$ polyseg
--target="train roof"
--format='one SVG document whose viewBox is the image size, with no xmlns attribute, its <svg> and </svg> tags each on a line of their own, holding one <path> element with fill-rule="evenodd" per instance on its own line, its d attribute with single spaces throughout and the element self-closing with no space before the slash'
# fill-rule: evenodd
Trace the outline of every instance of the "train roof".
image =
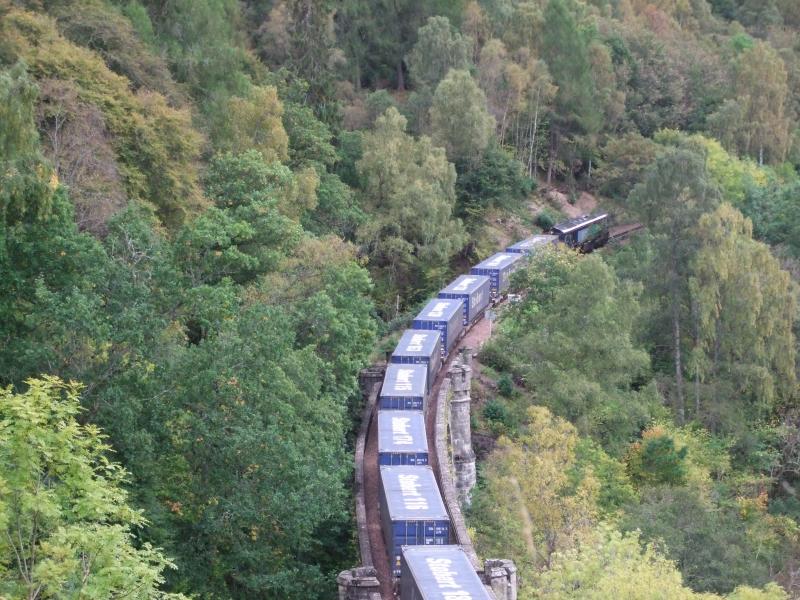
<svg viewBox="0 0 800 600">
<path fill-rule="evenodd" d="M 502 269 L 523 258 L 520 254 L 516 253 L 500 252 L 495 254 L 474 266 L 473 269 Z"/>
<path fill-rule="evenodd" d="M 390 520 L 449 520 L 449 516 L 443 503 L 433 471 L 430 466 L 381 466 L 380 475 L 387 503 Z"/>
<path fill-rule="evenodd" d="M 483 275 L 466 274 L 460 276 L 447 286 L 441 290 L 441 293 L 454 294 L 470 294 L 491 281 L 488 277 Z"/>
<path fill-rule="evenodd" d="M 561 234 L 566 234 L 596 222 L 606 219 L 609 215 L 606 213 L 598 213 L 600 214 L 588 215 L 584 215 L 558 223 L 552 227 L 551 231 Z"/>
<path fill-rule="evenodd" d="M 396 453 L 400 452 L 415 453 L 428 452 L 424 417 L 421 411 L 407 410 L 379 410 L 378 415 L 378 452 L 391 452 Z"/>
<path fill-rule="evenodd" d="M 418 545 L 416 546 L 402 546 L 403 559 L 423 600 L 446 600 L 451 597 L 466 600 L 492 600 L 463 549 L 456 545 Z"/>
<path fill-rule="evenodd" d="M 415 320 L 430 321 L 449 321 L 455 313 L 460 314 L 462 310 L 463 300 L 459 299 L 445 299 L 437 298 L 431 300 L 415 318 Z"/>
<path fill-rule="evenodd" d="M 540 235 L 535 235 L 510 246 L 507 249 L 508 252 L 524 252 L 532 249 L 536 247 L 542 246 L 553 243 L 557 240 L 558 236 L 549 234 L 538 234 Z"/>
<path fill-rule="evenodd" d="M 427 378 L 427 365 L 423 364 L 404 364 L 390 363 L 387 367 L 380 395 L 382 397 L 424 397 L 426 392 Z"/>
<path fill-rule="evenodd" d="M 403 333 L 392 355 L 403 356 L 430 357 L 434 352 L 441 337 L 441 333 L 437 330 L 430 330 L 408 329 Z"/>
</svg>

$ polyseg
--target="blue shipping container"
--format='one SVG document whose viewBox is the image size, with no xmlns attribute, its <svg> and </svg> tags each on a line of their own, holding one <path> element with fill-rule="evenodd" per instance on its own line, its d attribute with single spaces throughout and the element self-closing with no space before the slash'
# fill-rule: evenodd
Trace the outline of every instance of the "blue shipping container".
<svg viewBox="0 0 800 600">
<path fill-rule="evenodd" d="M 492 295 L 495 296 L 503 293 L 509 286 L 511 273 L 517 269 L 521 264 L 522 254 L 516 253 L 497 253 L 473 267 L 470 271 L 471 274 L 488 276 L 491 280 L 491 287 Z"/>
<path fill-rule="evenodd" d="M 441 497 L 432 468 L 428 466 L 380 466 L 381 487 L 380 508 L 384 539 L 393 574 L 399 578 L 401 571 L 401 548 L 405 545 L 445 545 L 449 543 L 450 531 L 450 521 Z"/>
<path fill-rule="evenodd" d="M 405 331 L 397 345 L 390 359 L 390 363 L 405 364 L 427 364 L 427 389 L 430 391 L 441 364 L 441 332 L 434 330 L 418 330 L 410 329 Z"/>
<path fill-rule="evenodd" d="M 528 238 L 508 247 L 506 250 L 509 253 L 516 253 L 529 255 L 534 253 L 537 248 L 555 244 L 558 240 L 558 235 L 540 234 Z"/>
<path fill-rule="evenodd" d="M 402 559 L 400 589 L 400 600 L 492 600 L 463 549 L 455 544 L 446 546 L 406 546 L 402 548 Z"/>
<path fill-rule="evenodd" d="M 439 292 L 439 298 L 454 299 L 461 299 L 464 301 L 463 312 L 463 323 L 465 326 L 472 322 L 488 305 L 491 297 L 491 283 L 488 277 L 481 275 L 461 275 L 453 282 L 445 288 Z"/>
<path fill-rule="evenodd" d="M 378 414 L 378 465 L 428 465 L 428 447 L 424 417 L 422 412 L 405 410 L 401 411 L 381 410 Z"/>
<path fill-rule="evenodd" d="M 423 364 L 388 364 L 379 399 L 379 408 L 383 410 L 423 410 L 427 389 L 427 366 Z"/>
<path fill-rule="evenodd" d="M 463 300 L 457 299 L 432 299 L 414 319 L 412 325 L 413 329 L 438 330 L 442 335 L 442 355 L 446 356 L 458 340 L 458 336 L 464 328 L 463 317 Z"/>
</svg>

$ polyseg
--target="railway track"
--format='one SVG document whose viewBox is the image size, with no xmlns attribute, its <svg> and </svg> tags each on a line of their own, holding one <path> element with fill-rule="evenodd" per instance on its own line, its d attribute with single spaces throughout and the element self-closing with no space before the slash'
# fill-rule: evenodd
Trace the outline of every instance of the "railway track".
<svg viewBox="0 0 800 600">
<path fill-rule="evenodd" d="M 380 393 L 376 387 L 370 397 L 370 401 L 364 412 L 364 421 L 356 455 L 357 460 L 362 457 L 361 464 L 356 466 L 357 481 L 362 480 L 360 496 L 357 500 L 357 511 L 364 516 L 359 525 L 359 539 L 363 563 L 374 568 L 382 600 L 392 600 L 397 598 L 396 582 L 392 575 L 389 557 L 384 539 L 380 509 L 381 503 L 381 483 L 378 450 L 378 403 L 373 400 Z M 491 331 L 491 325 L 484 312 L 467 328 L 454 345 L 448 344 L 452 349 L 436 374 L 434 382 L 425 400 L 424 409 L 425 428 L 429 451 L 428 462 L 441 489 L 443 476 L 441 468 L 449 469 L 449 465 L 439 465 L 439 458 L 434 450 L 437 446 L 437 415 L 440 391 L 452 364 L 460 354 L 459 349 L 467 347 L 477 351 L 488 338 Z M 635 232 L 644 228 L 640 223 L 615 226 L 608 231 L 608 243 L 619 243 Z M 471 273 L 483 275 L 477 265 Z M 468 540 L 459 542 L 469 546 Z M 506 298 L 500 297 L 497 304 Z M 444 473 L 449 477 L 449 470 Z"/>
<path fill-rule="evenodd" d="M 609 228 L 609 238 L 608 243 L 618 243 L 628 238 L 633 233 L 644 229 L 643 225 L 639 223 L 619 225 Z"/>
<path fill-rule="evenodd" d="M 396 591 L 389 568 L 388 555 L 382 534 L 379 505 L 380 481 L 378 462 L 378 434 L 377 403 L 370 410 L 370 420 L 364 447 L 363 472 L 364 485 L 363 485 L 369 543 L 373 566 L 376 570 L 381 589 L 382 600 L 394 600 Z M 440 389 L 452 363 L 459 354 L 458 348 L 469 347 L 477 350 L 489 336 L 489 321 L 482 315 L 469 328 L 451 352 L 437 374 L 424 411 L 427 441 L 429 449 L 429 464 L 433 469 L 438 481 L 441 477 L 437 454 L 433 450 L 436 446 L 436 417 Z"/>
</svg>

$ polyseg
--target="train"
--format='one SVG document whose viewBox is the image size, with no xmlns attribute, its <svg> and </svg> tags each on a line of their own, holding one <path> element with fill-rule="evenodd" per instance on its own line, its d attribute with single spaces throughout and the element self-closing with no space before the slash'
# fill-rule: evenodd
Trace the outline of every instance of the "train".
<svg viewBox="0 0 800 600">
<path fill-rule="evenodd" d="M 378 458 L 381 526 L 391 574 L 399 581 L 401 600 L 430 600 L 448 598 L 468 600 L 492 600 L 462 548 L 453 542 L 453 533 L 449 515 L 429 461 L 424 415 L 436 376 L 453 352 L 459 339 L 483 316 L 487 308 L 502 301 L 507 293 L 513 272 L 525 264 L 527 258 L 549 245 L 562 244 L 582 252 L 591 252 L 609 240 L 608 214 L 600 213 L 571 219 L 557 224 L 544 233 L 521 240 L 472 267 L 469 273 L 458 277 L 430 300 L 413 320 L 410 329 L 405 330 L 389 360 L 378 400 Z"/>
</svg>

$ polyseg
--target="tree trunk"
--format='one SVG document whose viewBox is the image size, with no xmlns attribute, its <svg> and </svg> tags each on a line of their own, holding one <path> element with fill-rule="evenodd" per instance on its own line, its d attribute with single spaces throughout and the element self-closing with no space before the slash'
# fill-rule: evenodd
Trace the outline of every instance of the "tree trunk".
<svg viewBox="0 0 800 600">
<path fill-rule="evenodd" d="M 764 148 L 762 143 L 759 148 L 759 166 L 763 168 L 764 160 Z"/>
<path fill-rule="evenodd" d="M 548 187 L 552 180 L 552 175 L 555 157 L 557 146 L 557 136 L 554 132 L 551 135 L 551 141 L 548 161 L 547 182 Z"/>
<path fill-rule="evenodd" d="M 694 415 L 694 419 L 699 421 L 700 405 L 700 370 L 695 361 L 694 370 L 694 394 L 695 398 Z M 694 335 L 695 339 L 694 344 L 696 349 L 698 349 L 701 343 L 700 336 L 700 327 L 697 303 L 692 300 L 692 313 L 694 328 Z"/>
<path fill-rule="evenodd" d="M 683 391 L 683 381 L 681 355 L 681 336 L 679 312 L 678 300 L 673 294 L 673 330 L 674 358 L 676 385 L 678 421 L 681 426 L 685 423 L 685 407 Z"/>
<path fill-rule="evenodd" d="M 399 60 L 397 64 L 397 91 L 405 91 L 404 77 L 403 70 L 403 61 Z"/>
<path fill-rule="evenodd" d="M 500 145 L 504 144 L 505 139 L 506 127 L 506 122 L 508 111 L 508 102 L 506 102 L 503 112 L 500 129 Z"/>
<path fill-rule="evenodd" d="M 529 163 L 533 165 L 529 169 L 529 177 L 536 173 L 538 166 L 538 158 L 535 146 L 538 127 L 539 99 L 539 93 L 537 90 L 537 98 L 535 108 L 531 144 L 530 148 Z"/>
</svg>

